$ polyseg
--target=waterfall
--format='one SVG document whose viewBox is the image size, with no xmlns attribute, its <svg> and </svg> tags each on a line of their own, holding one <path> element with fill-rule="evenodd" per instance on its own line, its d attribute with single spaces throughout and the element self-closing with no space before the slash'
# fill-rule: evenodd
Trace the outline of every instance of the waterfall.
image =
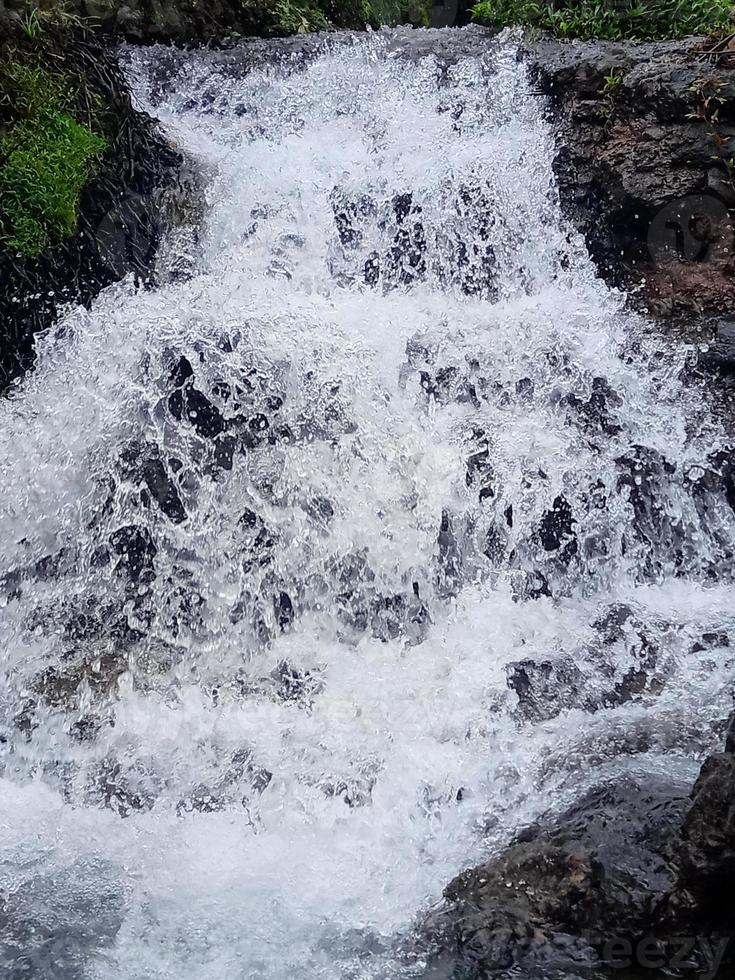
<svg viewBox="0 0 735 980">
<path fill-rule="evenodd" d="M 687 371 L 688 349 L 665 337 L 600 280 L 579 236 L 561 215 L 553 172 L 555 136 L 512 39 L 468 31 L 397 31 L 285 45 L 237 45 L 224 52 L 127 51 L 123 56 L 138 97 L 207 177 L 202 226 L 170 234 L 153 284 L 121 281 L 86 308 L 71 308 L 38 344 L 37 369 L 1 403 L 0 716 L 0 966 L 8 979 L 373 980 L 424 976 L 424 962 L 404 954 L 414 924 L 456 873 L 504 847 L 519 827 L 621 771 L 660 773 L 689 784 L 731 703 L 735 521 L 724 430 Z"/>
</svg>

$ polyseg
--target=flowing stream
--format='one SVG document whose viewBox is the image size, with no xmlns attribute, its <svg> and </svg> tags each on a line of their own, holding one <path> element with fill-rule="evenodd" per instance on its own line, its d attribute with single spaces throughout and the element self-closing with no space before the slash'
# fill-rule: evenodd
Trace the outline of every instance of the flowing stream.
<svg viewBox="0 0 735 980">
<path fill-rule="evenodd" d="M 657 773 L 690 784 L 732 703 L 735 517 L 722 475 L 726 437 L 687 371 L 688 350 L 625 309 L 624 298 L 600 281 L 580 239 L 561 217 L 552 169 L 554 134 L 512 40 L 470 31 L 398 32 L 210 52 L 131 51 L 124 56 L 139 99 L 206 174 L 206 206 L 200 227 L 171 233 L 151 289 L 126 281 L 105 291 L 89 310 L 71 309 L 40 343 L 37 369 L 0 404 L 0 649 L 0 973 L 9 980 L 388 980 L 436 975 L 410 944 L 412 929 L 455 874 L 501 849 L 519 827 L 620 772 Z"/>
</svg>

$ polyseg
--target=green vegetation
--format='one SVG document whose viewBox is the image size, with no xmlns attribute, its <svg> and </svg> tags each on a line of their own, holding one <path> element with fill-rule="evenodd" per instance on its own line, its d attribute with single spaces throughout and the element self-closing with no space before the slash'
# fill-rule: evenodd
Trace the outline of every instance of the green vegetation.
<svg viewBox="0 0 735 980">
<path fill-rule="evenodd" d="M 3 108 L 11 107 L 12 115 L 0 137 L 0 236 L 6 245 L 29 257 L 36 256 L 50 245 L 75 233 L 77 226 L 79 197 L 84 186 L 96 171 L 107 142 L 71 115 L 75 93 L 67 78 L 50 73 L 38 63 L 27 63 L 8 57 L 0 67 L 0 91 L 3 95 Z"/>
<path fill-rule="evenodd" d="M 368 25 L 376 28 L 382 25 L 394 25 L 402 23 L 411 23 L 419 26 L 427 24 L 432 0 L 277 0 L 272 4 L 263 5 L 257 15 L 273 32 L 283 34 L 303 33 L 328 29 L 332 27 L 360 29 Z"/>
<path fill-rule="evenodd" d="M 599 94 L 604 98 L 614 99 L 621 87 L 624 79 L 623 71 L 614 68 L 608 75 L 604 76 L 604 84 Z"/>
<path fill-rule="evenodd" d="M 641 39 L 674 38 L 712 33 L 733 28 L 733 3 L 729 0 L 545 0 L 482 0 L 474 7 L 473 18 L 478 22 L 499 28 L 511 25 L 520 25 L 548 30 L 564 38 Z"/>
<path fill-rule="evenodd" d="M 299 0 L 276 0 L 272 9 L 272 17 L 278 31 L 285 34 L 294 34 L 322 30 L 328 28 L 328 22 L 323 11 L 319 7 L 307 2 L 299 2 Z"/>
</svg>

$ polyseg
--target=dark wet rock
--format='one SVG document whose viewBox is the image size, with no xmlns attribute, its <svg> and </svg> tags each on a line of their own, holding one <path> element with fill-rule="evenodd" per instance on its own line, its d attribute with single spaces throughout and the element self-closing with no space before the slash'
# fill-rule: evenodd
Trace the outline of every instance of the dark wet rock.
<svg viewBox="0 0 735 980">
<path fill-rule="evenodd" d="M 429 278 L 435 278 L 446 288 L 456 287 L 467 295 L 493 300 L 498 296 L 497 239 L 502 229 L 501 218 L 490 188 L 479 182 L 458 184 L 453 190 L 453 199 L 447 208 L 460 216 L 460 224 L 450 223 L 435 235 L 427 235 L 423 219 L 422 193 L 418 190 L 401 192 L 386 201 L 376 201 L 363 194 L 358 195 L 336 188 L 332 195 L 332 205 L 339 244 L 333 251 L 333 274 L 354 281 L 362 280 L 366 285 L 386 289 L 405 288 Z"/>
<path fill-rule="evenodd" d="M 370 805 L 372 801 L 372 793 L 376 780 L 375 776 L 370 773 L 366 773 L 347 778 L 339 777 L 327 777 L 318 783 L 318 788 L 329 798 L 341 799 L 349 808 L 357 808 Z"/>
<path fill-rule="evenodd" d="M 275 692 L 278 699 L 287 703 L 293 703 L 303 707 L 311 707 L 316 696 L 321 693 L 324 687 L 324 682 L 320 674 L 316 671 L 296 667 L 287 661 L 281 661 L 271 673 L 271 677 L 275 684 Z"/>
<path fill-rule="evenodd" d="M 273 605 L 276 621 L 279 629 L 283 632 L 289 630 L 294 621 L 295 613 L 293 603 L 288 593 L 284 591 L 280 591 L 273 599 Z"/>
<path fill-rule="evenodd" d="M 515 385 L 515 389 L 518 399 L 524 403 L 530 403 L 533 401 L 535 390 L 535 384 L 531 378 L 520 378 Z"/>
<path fill-rule="evenodd" d="M 249 508 L 246 508 L 240 518 L 239 523 L 242 529 L 242 542 L 243 546 L 242 567 L 246 572 L 256 567 L 264 567 L 272 562 L 276 540 L 265 524 L 261 517 Z"/>
<path fill-rule="evenodd" d="M 634 530 L 637 538 L 659 548 L 664 543 L 668 545 L 667 552 L 676 554 L 683 535 L 660 504 L 660 493 L 676 472 L 676 465 L 668 460 L 658 451 L 650 447 L 635 445 L 630 451 L 616 460 L 620 473 L 618 480 L 618 489 L 627 488 L 634 513 Z"/>
<path fill-rule="evenodd" d="M 621 426 L 614 421 L 614 410 L 622 405 L 622 399 L 612 388 L 605 377 L 595 377 L 592 381 L 589 397 L 585 398 L 572 393 L 564 399 L 565 404 L 576 411 L 577 418 L 588 431 L 599 432 L 609 436 L 617 435 L 622 431 Z"/>
<path fill-rule="evenodd" d="M 578 705 L 583 702 L 584 676 L 571 658 L 564 657 L 554 661 L 536 661 L 529 659 L 507 665 L 506 670 L 508 687 L 517 695 L 519 703 L 519 712 L 525 720 L 542 721 L 555 717 L 564 710 Z"/>
<path fill-rule="evenodd" d="M 419 582 L 414 581 L 405 592 L 394 594 L 384 594 L 377 585 L 375 573 L 369 564 L 367 550 L 345 555 L 330 566 L 331 588 L 337 590 L 335 596 L 336 612 L 343 624 L 358 634 L 369 630 L 376 638 L 387 641 L 399 638 L 410 645 L 422 642 L 431 621 L 429 610 L 423 600 Z"/>
<path fill-rule="evenodd" d="M 235 453 L 238 447 L 238 441 L 236 437 L 232 435 L 225 434 L 219 436 L 214 440 L 214 444 L 212 460 L 212 468 L 214 472 L 221 471 L 229 472 L 233 469 Z"/>
<path fill-rule="evenodd" d="M 691 653 L 697 653 L 720 648 L 726 648 L 730 647 L 730 638 L 728 633 L 718 630 L 712 631 L 704 632 L 701 637 L 691 648 Z"/>
<path fill-rule="evenodd" d="M 647 971 L 669 965 L 671 977 L 731 977 L 735 960 L 735 905 L 730 888 L 735 860 L 735 714 L 728 722 L 725 750 L 706 759 L 690 797 L 690 785 L 672 777 L 628 775 L 588 791 L 565 812 L 546 816 L 518 834 L 503 854 L 457 877 L 445 890 L 443 906 L 425 918 L 424 933 L 437 975 L 474 980 L 521 977 L 537 980 L 565 980 L 570 977 L 600 980 L 621 976 L 639 979 Z M 630 619 L 623 608 L 611 610 L 607 622 L 615 637 Z"/>
<path fill-rule="evenodd" d="M 416 202 L 411 191 L 395 196 L 392 202 L 393 213 L 397 227 L 394 233 L 392 244 L 383 260 L 383 279 L 403 285 L 408 285 L 414 280 L 423 276 L 426 270 L 426 241 L 424 228 L 420 218 L 422 211 L 421 205 Z"/>
<path fill-rule="evenodd" d="M 200 784 L 178 802 L 176 808 L 177 815 L 194 812 L 203 813 L 210 813 L 219 812 L 225 809 L 229 801 L 226 797 L 220 795 L 205 784 Z"/>
<path fill-rule="evenodd" d="M 204 627 L 204 620 L 206 601 L 190 571 L 175 566 L 173 575 L 167 576 L 165 581 L 166 591 L 162 612 L 165 625 L 173 638 L 178 638 L 184 630 L 197 635 Z"/>
<path fill-rule="evenodd" d="M 598 705 L 610 707 L 626 703 L 649 691 L 659 689 L 665 683 L 666 663 L 659 644 L 655 638 L 656 632 L 649 629 L 643 624 L 631 607 L 621 603 L 611 605 L 605 614 L 592 625 L 600 634 L 603 645 L 601 649 L 592 649 L 590 653 L 599 663 L 603 677 L 607 674 L 611 682 L 598 689 Z M 634 661 L 621 678 L 610 665 L 630 660 Z"/>
<path fill-rule="evenodd" d="M 225 784 L 232 785 L 246 783 L 250 794 L 260 795 L 266 790 L 274 776 L 270 771 L 256 762 L 253 751 L 248 748 L 241 748 L 234 753 L 229 767 L 224 777 Z"/>
<path fill-rule="evenodd" d="M 53 582 L 63 575 L 73 561 L 73 553 L 64 548 L 58 551 L 44 556 L 36 561 L 32 561 L 28 565 L 12 568 L 0 576 L 0 593 L 8 599 L 16 599 L 21 596 L 23 585 L 28 582 Z"/>
<path fill-rule="evenodd" d="M 515 598 L 520 599 L 520 598 L 539 599 L 545 597 L 551 598 L 553 595 L 547 576 L 537 569 L 528 571 L 524 574 L 522 590 L 520 594 L 516 594 Z"/>
<path fill-rule="evenodd" d="M 547 511 L 540 524 L 538 532 L 539 539 L 544 550 L 548 552 L 555 552 L 563 548 L 563 559 L 571 558 L 577 552 L 578 546 L 574 531 L 575 520 L 571 506 L 562 494 L 555 498 L 551 510 Z"/>
<path fill-rule="evenodd" d="M 502 566 L 506 558 L 508 546 L 508 536 L 506 528 L 503 523 L 496 521 L 489 526 L 486 532 L 483 553 L 488 560 L 495 566 Z"/>
<path fill-rule="evenodd" d="M 601 966 L 605 946 L 611 936 L 645 937 L 662 913 L 674 882 L 671 862 L 687 805 L 686 789 L 651 777 L 639 782 L 631 777 L 590 791 L 559 817 L 545 819 L 521 833 L 502 856 L 455 879 L 445 890 L 445 906 L 428 920 L 427 932 L 461 974 L 476 980 L 501 974 L 503 970 L 566 970 L 574 976 L 577 969 Z"/>
<path fill-rule="evenodd" d="M 187 516 L 173 473 L 169 471 L 175 469 L 170 460 L 167 465 L 161 457 L 157 446 L 148 444 L 132 443 L 121 452 L 122 473 L 129 479 L 144 485 L 148 492 L 143 502 L 154 501 L 160 510 L 174 523 L 178 524 L 186 520 Z"/>
<path fill-rule="evenodd" d="M 314 495 L 309 498 L 305 505 L 305 509 L 315 522 L 326 527 L 331 523 L 335 513 L 333 504 L 328 498 L 322 495 Z"/>
<path fill-rule="evenodd" d="M 89 777 L 87 789 L 87 802 L 103 807 L 111 809 L 121 817 L 127 817 L 136 812 L 149 810 L 153 806 L 161 788 L 151 774 L 143 770 L 124 768 L 118 760 L 111 756 L 102 760 L 95 768 Z"/>
<path fill-rule="evenodd" d="M 424 638 L 429 622 L 428 611 L 418 595 L 416 582 L 413 596 L 401 594 L 389 596 L 382 595 L 374 598 L 371 603 L 369 613 L 369 623 L 373 636 L 384 641 L 401 638 L 410 644 L 420 643 Z"/>
<path fill-rule="evenodd" d="M 723 495 L 731 508 L 735 511 L 735 452 L 729 448 L 714 454 L 706 461 L 706 465 L 693 467 L 687 474 L 687 479 L 691 486 L 695 497 L 704 498 L 713 497 L 715 506 L 718 500 Z"/>
<path fill-rule="evenodd" d="M 330 197 L 341 251 L 341 262 L 334 266 L 336 277 L 361 278 L 367 286 L 382 286 L 389 289 L 410 284 L 423 278 L 426 272 L 426 254 L 427 246 L 425 232 L 421 219 L 422 208 L 411 191 L 397 194 L 390 201 L 379 203 L 365 194 L 355 195 L 336 188 Z M 364 247 L 375 238 L 377 232 L 385 243 L 381 250 L 365 251 Z"/>
<path fill-rule="evenodd" d="M 307 371 L 302 380 L 302 406 L 294 418 L 293 423 L 271 437 L 267 432 L 256 426 L 254 432 L 254 438 L 261 439 L 265 437 L 274 444 L 284 438 L 288 442 L 301 441 L 310 442 L 318 440 L 333 441 L 356 431 L 356 425 L 350 416 L 351 406 L 347 396 L 343 392 L 343 383 L 341 379 L 322 379 L 314 371 Z"/>
<path fill-rule="evenodd" d="M 92 694 L 98 696 L 106 696 L 111 694 L 119 678 L 128 668 L 127 658 L 120 652 L 107 652 L 96 656 L 70 657 L 59 665 L 46 668 L 34 681 L 33 688 L 48 706 L 69 711 L 79 707 L 82 686 L 86 685 Z"/>
<path fill-rule="evenodd" d="M 616 284 L 642 286 L 632 299 L 655 313 L 668 316 L 710 311 L 719 316 L 735 306 L 735 254 L 733 248 L 735 194 L 726 161 L 735 142 L 735 115 L 732 95 L 735 91 L 735 65 L 729 56 L 708 55 L 700 39 L 651 43 L 583 42 L 566 43 L 550 39 L 528 40 L 529 57 L 543 90 L 551 96 L 551 110 L 562 133 L 555 168 L 564 209 L 583 234 L 601 273 Z M 708 111 L 707 98 L 716 93 L 723 101 L 720 113 Z"/>
<path fill-rule="evenodd" d="M 119 556 L 118 568 L 125 571 L 133 581 L 149 581 L 153 576 L 154 560 L 158 550 L 147 527 L 128 525 L 117 529 L 110 537 L 110 543 L 114 552 Z"/>
<path fill-rule="evenodd" d="M 476 388 L 471 379 L 455 365 L 450 365 L 430 370 L 420 370 L 419 374 L 421 387 L 428 398 L 442 405 L 446 405 L 454 403 L 479 405 Z"/>
<path fill-rule="evenodd" d="M 493 237 L 500 220 L 499 213 L 489 189 L 480 184 L 463 184 L 457 189 L 456 200 L 457 210 L 467 231 L 462 238 L 456 237 L 449 247 L 449 254 L 443 257 L 441 275 L 458 284 L 465 294 L 495 301 L 498 294 L 498 279 L 496 254 Z"/>
<path fill-rule="evenodd" d="M 169 409 L 176 420 L 188 422 L 202 439 L 214 439 L 225 431 L 227 424 L 221 412 L 205 394 L 194 386 L 193 376 L 186 376 L 170 395 L 168 401 Z M 172 381 L 178 381 L 181 374 L 181 364 L 175 369 Z M 188 365 L 186 358 L 180 359 Z"/>
<path fill-rule="evenodd" d="M 577 709 L 589 712 L 621 705 L 657 690 L 665 684 L 667 663 L 651 632 L 636 618 L 632 610 L 624 606 L 613 606 L 602 620 L 594 624 L 601 634 L 602 644 L 585 649 L 584 659 L 595 663 L 596 668 L 589 677 L 568 654 L 540 660 L 528 658 L 506 666 L 507 685 L 518 697 L 517 719 L 521 721 L 537 722 L 551 719 L 568 710 Z M 624 670 L 617 669 L 615 664 L 633 663 Z"/>
<path fill-rule="evenodd" d="M 439 594 L 445 596 L 456 595 L 461 585 L 462 566 L 461 553 L 454 527 L 454 522 L 448 511 L 443 510 L 437 541 L 438 551 L 438 568 L 437 585 Z"/>
<path fill-rule="evenodd" d="M 484 500 L 495 496 L 494 472 L 490 457 L 490 441 L 482 432 L 476 432 L 476 451 L 472 452 L 467 460 L 465 480 L 467 487 L 477 489 L 479 500 Z"/>
<path fill-rule="evenodd" d="M 735 753 L 735 714 L 730 719 L 724 752 L 713 755 L 706 760 L 692 793 L 692 804 L 684 823 L 681 848 L 678 857 L 680 875 L 678 900 L 687 914 L 695 921 L 714 925 L 718 931 L 725 930 L 731 935 L 735 921 L 735 899 L 732 892 L 732 883 L 735 872 Z"/>
<path fill-rule="evenodd" d="M 735 373 L 735 321 L 728 319 L 719 321 L 716 325 L 714 338 L 707 351 L 700 355 L 700 363 L 708 367 L 716 368 L 724 374 L 731 375 Z"/>
</svg>

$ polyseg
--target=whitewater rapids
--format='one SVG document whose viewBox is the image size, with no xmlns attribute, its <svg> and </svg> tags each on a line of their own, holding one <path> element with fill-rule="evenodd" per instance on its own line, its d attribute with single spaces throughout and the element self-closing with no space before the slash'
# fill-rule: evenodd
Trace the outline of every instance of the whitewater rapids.
<svg viewBox="0 0 735 980">
<path fill-rule="evenodd" d="M 728 440 L 695 383 L 685 383 L 688 350 L 662 338 L 598 278 L 581 239 L 562 218 L 553 173 L 555 137 L 512 38 L 492 42 L 480 31 L 400 31 L 293 46 L 209 52 L 131 51 L 124 58 L 139 101 L 197 163 L 206 184 L 202 224 L 173 231 L 161 253 L 156 284 L 111 286 L 88 309 L 71 309 L 39 343 L 37 369 L 0 404 L 0 650 L 0 829 L 0 967 L 8 980 L 376 980 L 434 975 L 409 941 L 415 924 L 456 873 L 503 847 L 520 826 L 620 771 L 660 773 L 690 783 L 731 707 L 735 517 L 724 492 L 708 478 Z M 518 663 L 543 665 L 548 687 L 533 705 L 518 677 Z"/>
</svg>

